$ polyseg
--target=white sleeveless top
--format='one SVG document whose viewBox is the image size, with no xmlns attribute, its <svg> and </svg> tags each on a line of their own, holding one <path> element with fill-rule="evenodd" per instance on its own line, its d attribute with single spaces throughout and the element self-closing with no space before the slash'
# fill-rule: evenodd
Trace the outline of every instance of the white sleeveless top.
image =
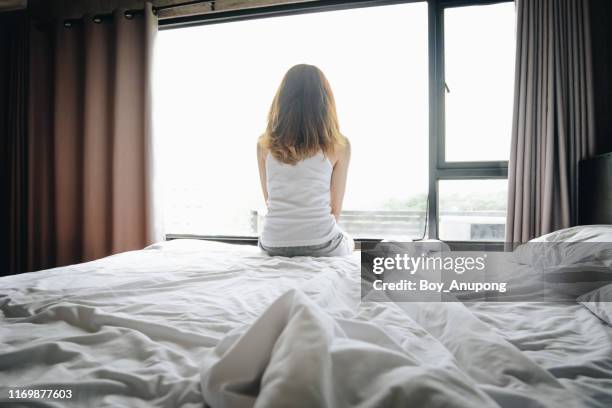
<svg viewBox="0 0 612 408">
<path fill-rule="evenodd" d="M 340 231 L 336 224 L 335 218 L 331 213 L 331 207 L 330 186 L 333 167 L 328 158 L 321 152 L 294 165 L 281 163 L 268 152 L 265 163 L 267 179 L 268 201 L 268 211 L 263 223 L 263 228 L 260 238 L 262 245 L 270 247 L 286 247 L 319 245 L 331 240 L 337 236 Z"/>
</svg>

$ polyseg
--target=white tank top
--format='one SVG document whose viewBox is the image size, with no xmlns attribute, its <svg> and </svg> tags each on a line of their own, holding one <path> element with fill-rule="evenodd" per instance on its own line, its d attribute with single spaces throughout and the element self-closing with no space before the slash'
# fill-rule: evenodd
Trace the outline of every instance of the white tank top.
<svg viewBox="0 0 612 408">
<path fill-rule="evenodd" d="M 266 167 L 268 198 L 268 211 L 263 223 L 263 228 L 260 238 L 262 245 L 270 247 L 285 247 L 319 245 L 331 240 L 340 232 L 334 217 L 331 213 L 331 207 L 330 186 L 333 167 L 329 159 L 320 151 L 315 155 L 299 162 L 294 165 L 281 163 L 269 153 L 266 158 Z"/>
</svg>

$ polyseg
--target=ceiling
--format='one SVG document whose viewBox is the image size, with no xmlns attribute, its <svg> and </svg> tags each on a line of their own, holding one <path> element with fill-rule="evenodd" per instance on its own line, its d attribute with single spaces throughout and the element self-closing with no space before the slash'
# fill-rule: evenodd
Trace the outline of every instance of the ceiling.
<svg viewBox="0 0 612 408">
<path fill-rule="evenodd" d="M 27 7 L 27 0 L 0 0 L 0 12 L 22 9 L 23 9 Z"/>
<path fill-rule="evenodd" d="M 217 0 L 215 3 L 215 11 L 238 9 L 248 8 L 285 3 L 293 3 L 306 1 L 308 0 Z M 195 5 L 182 7 L 161 11 L 159 15 L 160 19 L 193 14 L 200 14 L 207 13 L 212 11 L 209 3 L 205 3 Z M 172 4 L 176 4 L 185 2 L 185 0 L 157 0 L 152 3 L 157 6 Z"/>
<path fill-rule="evenodd" d="M 144 7 L 145 0 L 28 0 L 0 0 L 0 4 L 21 4 L 28 3 L 28 7 L 35 18 L 78 18 L 87 14 L 102 14 L 109 13 L 116 9 L 140 9 Z M 249 8 L 284 3 L 293 3 L 313 0 L 215 0 L 215 11 Z M 160 19 L 189 15 L 208 13 L 212 11 L 210 3 L 197 4 L 160 11 L 158 15 Z M 159 6 L 183 3 L 190 0 L 152 0 L 153 6 Z"/>
</svg>

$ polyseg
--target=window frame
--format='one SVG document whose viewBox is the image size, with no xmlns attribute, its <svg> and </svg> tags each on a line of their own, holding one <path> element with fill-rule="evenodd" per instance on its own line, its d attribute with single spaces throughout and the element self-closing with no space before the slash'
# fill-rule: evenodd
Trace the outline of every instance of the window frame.
<svg viewBox="0 0 612 408">
<path fill-rule="evenodd" d="M 448 162 L 445 158 L 445 104 L 444 39 L 444 12 L 446 8 L 496 4 L 514 0 L 320 0 L 297 3 L 289 3 L 241 9 L 214 12 L 201 15 L 194 15 L 168 18 L 159 21 L 159 30 L 165 30 L 254 19 L 287 16 L 301 14 L 409 3 L 426 2 L 428 7 L 428 62 L 429 84 L 429 173 L 426 236 L 430 239 L 439 239 L 439 193 L 438 184 L 440 180 L 507 179 L 508 169 L 508 161 L 486 161 Z M 167 234 L 165 239 L 194 238 L 212 240 L 232 243 L 257 244 L 257 237 L 241 236 L 213 235 Z M 356 243 L 378 241 L 378 240 L 366 237 L 356 237 Z M 452 243 L 461 243 L 462 241 L 446 241 Z M 466 245 L 475 241 L 463 241 Z M 479 244 L 487 243 L 478 241 Z"/>
</svg>

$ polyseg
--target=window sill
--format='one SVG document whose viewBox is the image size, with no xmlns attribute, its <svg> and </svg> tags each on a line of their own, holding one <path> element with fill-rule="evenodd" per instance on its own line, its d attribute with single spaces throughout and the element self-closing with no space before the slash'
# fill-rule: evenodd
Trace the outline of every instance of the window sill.
<svg viewBox="0 0 612 408">
<path fill-rule="evenodd" d="M 256 246 L 258 242 L 258 237 L 254 236 L 241 236 L 219 235 L 175 234 L 167 234 L 164 239 L 167 241 L 178 239 L 191 239 L 213 241 L 241 245 L 249 245 Z M 445 241 L 453 251 L 487 250 L 488 251 L 504 251 L 504 242 L 494 241 Z M 360 249 L 362 243 L 374 243 L 382 241 L 381 239 L 369 238 L 355 238 L 356 248 Z"/>
</svg>

